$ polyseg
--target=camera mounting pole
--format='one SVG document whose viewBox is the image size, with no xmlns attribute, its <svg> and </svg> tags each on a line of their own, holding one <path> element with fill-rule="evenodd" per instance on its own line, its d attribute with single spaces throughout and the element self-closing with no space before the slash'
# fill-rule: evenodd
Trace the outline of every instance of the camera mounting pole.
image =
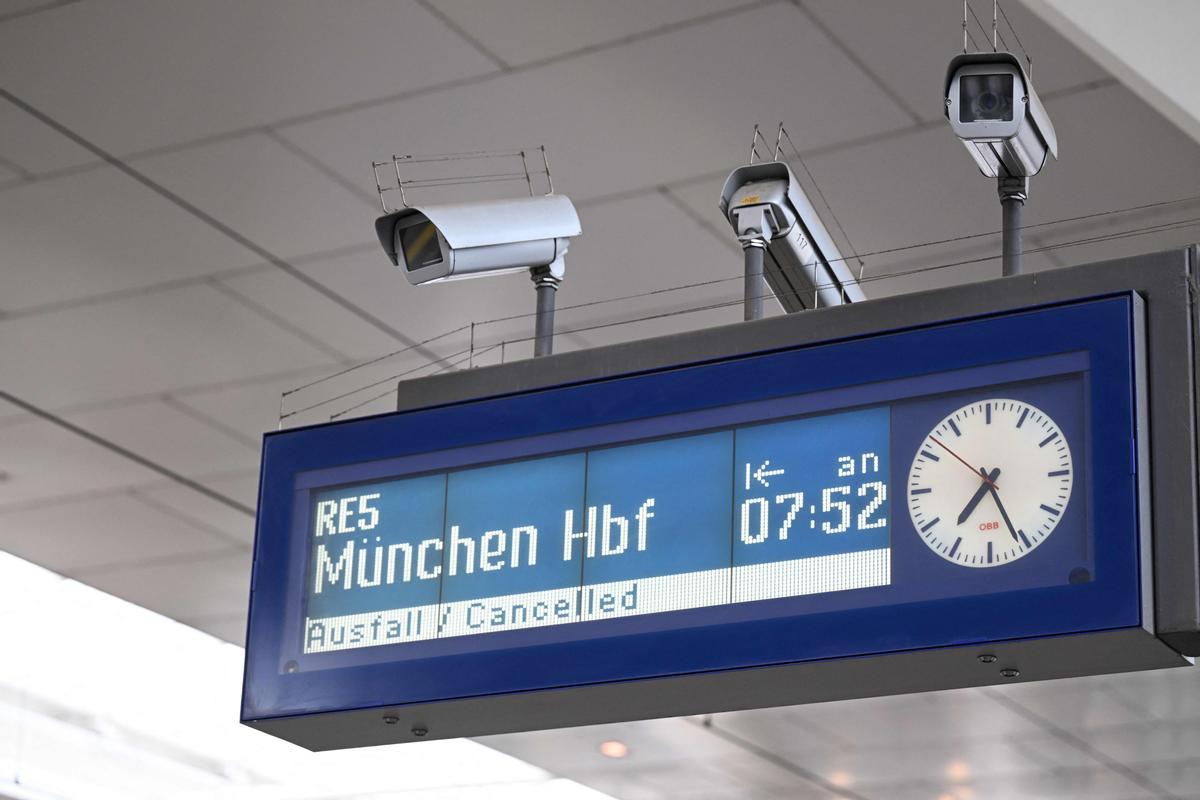
<svg viewBox="0 0 1200 800">
<path fill-rule="evenodd" d="M 765 287 L 764 276 L 764 254 L 767 244 L 765 239 L 759 232 L 753 231 L 748 235 L 739 237 L 744 257 L 744 321 L 758 320 L 763 317 Z"/>
<path fill-rule="evenodd" d="M 530 276 L 535 286 L 536 300 L 534 356 L 539 357 L 553 354 L 554 321 L 556 294 L 558 287 L 562 280 L 561 273 L 556 275 L 551 265 L 530 269 Z"/>
<path fill-rule="evenodd" d="M 1003 176 L 998 178 L 998 191 L 1002 208 L 1002 275 L 1006 277 L 1020 274 L 1022 270 L 1022 218 L 1024 204 L 1028 196 L 1028 178 L 1023 176 Z"/>
</svg>

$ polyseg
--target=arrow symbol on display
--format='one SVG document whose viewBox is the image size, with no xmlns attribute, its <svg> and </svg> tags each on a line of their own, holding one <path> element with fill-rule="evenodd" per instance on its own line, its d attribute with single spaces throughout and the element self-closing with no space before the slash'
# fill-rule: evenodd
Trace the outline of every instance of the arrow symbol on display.
<svg viewBox="0 0 1200 800">
<path fill-rule="evenodd" d="M 768 470 L 767 468 L 770 464 L 770 460 L 765 460 L 761 466 L 753 473 L 753 477 L 761 483 L 765 487 L 769 487 L 769 483 L 765 478 L 781 475 L 785 473 L 784 469 L 780 469 Z"/>
</svg>

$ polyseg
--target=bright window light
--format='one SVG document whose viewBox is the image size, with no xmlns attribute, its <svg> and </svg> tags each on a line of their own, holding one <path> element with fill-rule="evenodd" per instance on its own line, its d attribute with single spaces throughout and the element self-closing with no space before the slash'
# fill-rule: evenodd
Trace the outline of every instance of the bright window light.
<svg viewBox="0 0 1200 800">
<path fill-rule="evenodd" d="M 421 798 L 464 799 L 604 800 L 604 795 L 471 741 L 461 739 L 321 753 L 313 753 L 238 724 L 243 649 L 0 551 L 0 627 L 4 640 L 0 662 L 0 793 L 19 800 L 208 798 L 293 800 Z"/>
</svg>

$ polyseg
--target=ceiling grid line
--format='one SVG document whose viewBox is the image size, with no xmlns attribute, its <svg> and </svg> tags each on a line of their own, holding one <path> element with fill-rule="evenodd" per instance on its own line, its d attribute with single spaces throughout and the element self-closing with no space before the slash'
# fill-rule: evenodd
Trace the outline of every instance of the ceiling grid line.
<svg viewBox="0 0 1200 800">
<path fill-rule="evenodd" d="M 237 291 L 221 280 L 210 280 L 206 282 L 210 288 L 242 306 L 256 313 L 266 321 L 319 351 L 326 356 L 339 361 L 351 360 L 349 356 L 321 339 Z"/>
<path fill-rule="evenodd" d="M 736 239 L 726 230 L 720 230 L 707 219 L 698 214 L 693 208 L 679 198 L 666 183 L 656 188 L 660 196 L 668 202 L 704 231 L 710 234 L 729 251 L 741 254 L 741 248 L 735 244 Z"/>
<path fill-rule="evenodd" d="M 261 442 L 251 437 L 215 418 L 206 414 L 168 393 L 162 396 L 161 402 L 174 410 L 214 429 L 246 447 L 256 454 L 259 453 Z"/>
<path fill-rule="evenodd" d="M 82 0 L 48 0 L 45 3 L 29 8 L 19 10 L 4 14 L 0 14 L 0 25 L 16 19 L 35 15 L 54 10 L 80 2 Z"/>
<path fill-rule="evenodd" d="M 255 516 L 254 509 L 195 480 L 84 428 L 4 390 L 0 390 L 0 398 L 44 420 L 163 476 L 183 486 L 251 517 Z"/>
<path fill-rule="evenodd" d="M 448 15 L 443 12 L 429 0 L 416 0 L 417 4 L 437 19 L 448 29 L 486 58 L 491 61 L 502 71 L 507 72 L 511 71 L 513 67 L 488 48 L 478 39 L 469 33 Z"/>
<path fill-rule="evenodd" d="M 264 134 L 285 150 L 305 162 L 315 170 L 347 191 L 363 200 L 373 210 L 378 211 L 379 203 L 378 195 L 345 177 L 324 162 L 318 159 L 274 128 L 264 129 Z"/>
<path fill-rule="evenodd" d="M 357 360 L 330 362 L 313 367 L 305 367 L 227 380 L 222 380 L 174 388 L 166 391 L 154 391 L 125 396 L 85 402 L 49 409 L 53 413 L 66 416 L 91 412 L 112 410 L 161 401 L 165 393 L 180 400 L 233 389 L 253 387 L 265 383 L 293 379 L 297 381 L 326 375 L 331 371 L 358 363 Z M 34 421 L 34 416 L 23 414 L 0 416 L 0 428 Z"/>
<path fill-rule="evenodd" d="M 19 179 L 13 183 L 19 185 L 27 184 L 36 180 L 36 175 L 19 164 L 1 155 L 0 156 L 0 166 L 13 172 L 19 176 Z"/>
<path fill-rule="evenodd" d="M 869 797 L 851 789 L 838 786 L 816 773 L 766 748 L 760 746 L 722 727 L 717 726 L 711 718 L 700 720 L 686 718 L 687 722 L 699 726 L 713 735 L 795 776 L 812 785 L 846 800 L 872 800 Z"/>
<path fill-rule="evenodd" d="M 120 301 L 205 284 L 213 280 L 228 280 L 272 271 L 276 268 L 270 263 L 259 262 L 249 265 L 227 268 L 203 274 L 157 282 L 135 287 L 83 296 L 67 300 L 55 301 L 0 311 L 0 323 L 7 321 L 72 310 L 98 304 Z M 378 250 L 378 243 L 348 245 L 314 252 L 290 258 L 289 262 L 298 267 L 346 256 L 358 255 Z"/>
<path fill-rule="evenodd" d="M 174 487 L 175 483 L 169 480 L 126 483 L 114 486 L 62 494 L 42 496 L 0 504 L 0 516 L 42 508 L 48 500 L 63 503 L 87 502 L 121 496 L 127 496 L 132 492 L 152 492 Z M 194 479 L 201 482 L 257 477 L 259 472 L 255 470 L 226 470 L 195 475 Z"/>
<path fill-rule="evenodd" d="M 244 539 L 178 510 L 175 506 L 160 501 L 136 489 L 130 489 L 127 494 L 142 505 L 170 516 L 197 530 L 215 537 L 223 544 L 245 549 L 248 545 Z"/>
<path fill-rule="evenodd" d="M 88 579 L 116 572 L 182 565 L 220 560 L 251 553 L 251 545 L 243 544 L 230 546 L 221 550 L 200 554 L 182 553 L 116 562 L 106 562 L 69 570 L 70 577 L 77 579 Z M 250 589 L 247 585 L 247 596 Z"/>
<path fill-rule="evenodd" d="M 888 84 L 848 45 L 805 4 L 804 0 L 790 0 L 793 6 L 837 49 L 866 77 L 879 89 L 902 111 L 916 123 L 921 123 L 924 119 L 915 109 L 911 108 L 893 88 Z"/>
</svg>

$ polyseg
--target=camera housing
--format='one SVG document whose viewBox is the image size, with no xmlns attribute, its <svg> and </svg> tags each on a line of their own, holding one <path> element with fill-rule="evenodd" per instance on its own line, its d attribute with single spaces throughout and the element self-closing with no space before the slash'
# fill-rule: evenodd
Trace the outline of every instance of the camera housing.
<svg viewBox="0 0 1200 800">
<path fill-rule="evenodd" d="M 1032 86 L 1028 75 L 1016 56 L 1006 52 L 961 54 L 950 61 L 944 87 L 945 113 L 955 134 L 960 138 L 983 174 L 989 177 L 1028 177 L 1039 173 L 1049 155 L 1057 158 L 1057 138 L 1049 117 Z"/>
<path fill-rule="evenodd" d="M 762 239 L 766 245 L 763 273 L 770 288 L 784 309 L 790 313 L 811 307 L 814 300 L 817 306 L 830 306 L 865 300 L 865 296 L 811 202 L 788 165 L 782 161 L 765 161 L 736 168 L 725 181 L 719 206 L 743 243 L 753 239 Z"/>
<path fill-rule="evenodd" d="M 545 268 L 554 279 L 561 280 L 565 273 L 564 257 L 572 237 L 580 235 L 581 225 L 573 204 L 566 196 L 550 194 L 545 196 L 406 207 L 378 218 L 374 225 L 381 245 L 393 264 L 400 267 L 406 278 L 413 285 Z"/>
</svg>

